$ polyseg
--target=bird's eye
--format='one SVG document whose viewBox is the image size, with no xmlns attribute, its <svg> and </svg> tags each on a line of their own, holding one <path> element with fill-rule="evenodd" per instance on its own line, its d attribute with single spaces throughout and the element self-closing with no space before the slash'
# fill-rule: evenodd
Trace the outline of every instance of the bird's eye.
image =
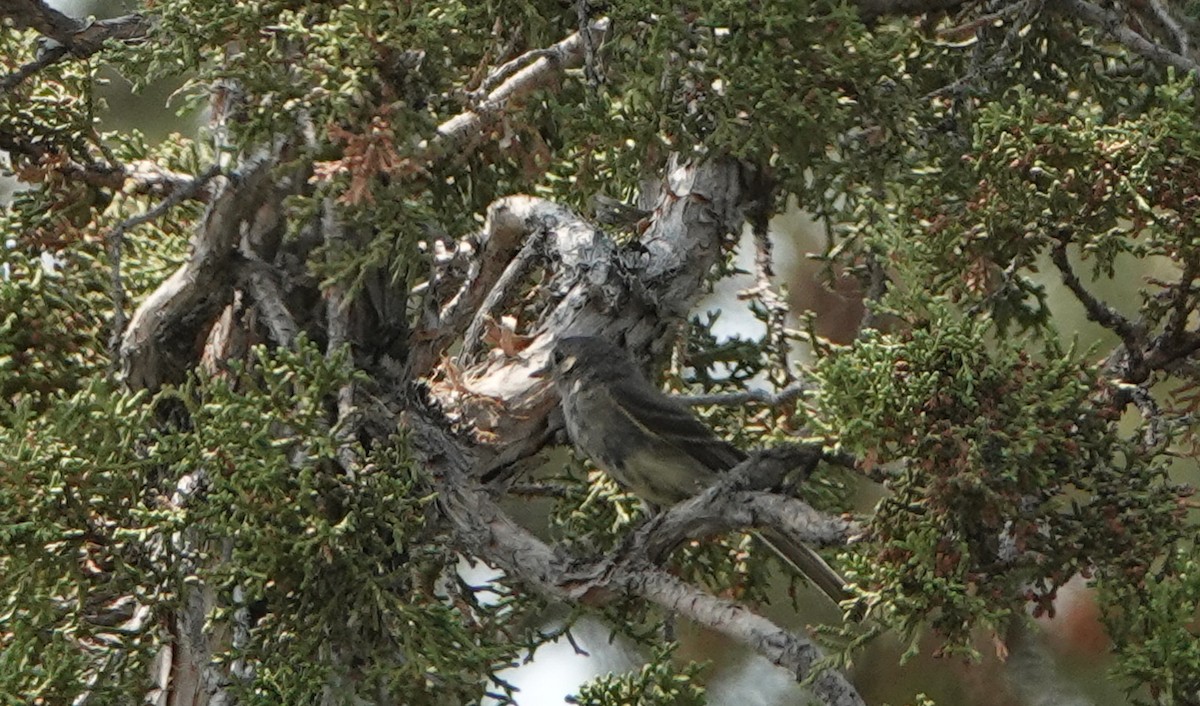
<svg viewBox="0 0 1200 706">
<path fill-rule="evenodd" d="M 566 356 L 564 352 L 558 349 L 555 349 L 552 354 L 552 358 L 553 364 L 557 366 L 562 364 Z"/>
</svg>

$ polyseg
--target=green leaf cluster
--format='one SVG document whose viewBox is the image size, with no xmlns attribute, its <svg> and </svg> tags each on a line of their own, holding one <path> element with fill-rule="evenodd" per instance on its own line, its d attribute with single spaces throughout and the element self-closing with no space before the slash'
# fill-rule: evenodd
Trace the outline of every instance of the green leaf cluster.
<svg viewBox="0 0 1200 706">
<path fill-rule="evenodd" d="M 188 504 L 187 533 L 207 551 L 189 571 L 222 597 L 212 618 L 233 631 L 251 621 L 245 641 L 228 646 L 221 660 L 243 660 L 254 665 L 253 677 L 238 686 L 248 703 L 322 703 L 332 688 L 342 704 L 383 694 L 405 694 L 415 701 L 478 700 L 485 685 L 483 677 L 511 661 L 518 647 L 499 639 L 499 615 L 512 612 L 468 600 L 459 601 L 436 585 L 439 574 L 453 573 L 457 558 L 432 536 L 425 520 L 433 497 L 399 438 L 368 453 L 329 428 L 327 410 L 339 387 L 355 380 L 344 351 L 327 356 L 303 341 L 294 352 L 256 349 L 252 363 L 183 387 L 170 397 L 188 428 L 159 436 L 158 443 L 165 454 L 180 459 L 170 475 L 195 477 L 201 488 Z M 344 445 L 369 459 L 361 471 L 345 472 L 335 459 Z"/>
<path fill-rule="evenodd" d="M 1200 645 L 1193 628 L 1200 605 L 1200 568 L 1193 539 L 1172 545 L 1164 554 L 1163 561 L 1144 582 L 1131 583 L 1120 577 L 1100 579 L 1101 608 L 1106 629 L 1113 638 L 1115 648 L 1121 658 L 1113 671 L 1134 683 L 1148 685 L 1153 702 L 1138 699 L 1140 703 L 1187 704 L 1200 688 Z"/>
<path fill-rule="evenodd" d="M 234 685 L 247 703 L 325 703 L 331 688 L 343 704 L 381 693 L 406 694 L 416 701 L 473 701 L 481 697 L 488 675 L 510 664 L 520 646 L 507 623 L 522 607 L 509 599 L 488 603 L 454 582 L 457 557 L 432 535 L 426 519 L 432 497 L 399 438 L 366 452 L 328 426 L 327 408 L 341 386 L 354 382 L 344 353 L 326 356 L 302 340 L 294 351 L 255 350 L 252 361 L 155 396 L 120 394 L 99 381 L 44 399 L 29 395 L 3 410 L 0 440 L 9 451 L 0 462 L 1 614 L 0 692 L 22 701 L 63 702 L 86 692 L 116 701 L 148 689 L 149 663 L 164 645 L 157 626 L 205 595 L 211 598 L 212 646 L 217 663 L 254 665 L 233 673 L 243 680 Z M 360 471 L 348 474 L 333 460 L 346 443 L 369 460 Z"/>
<path fill-rule="evenodd" d="M 154 421 L 145 395 L 120 394 L 101 382 L 82 382 L 79 389 L 43 400 L 27 395 L 13 406 L 0 406 L 0 511 L 0 663 L 0 690 L 7 703 L 64 703 L 89 691 L 101 700 L 116 703 L 145 689 L 149 662 L 157 645 L 154 615 L 138 614 L 138 605 L 170 605 L 169 570 L 154 547 L 183 523 L 174 510 L 149 502 L 156 463 L 149 457 L 147 433 Z"/>
<path fill-rule="evenodd" d="M 678 671 L 671 661 L 672 646 L 667 646 L 657 649 L 652 658 L 641 670 L 618 675 L 610 674 L 593 680 L 582 687 L 577 695 L 568 697 L 568 702 L 580 706 L 701 706 L 707 703 L 703 686 L 697 682 L 705 665 L 691 662 Z"/>
<path fill-rule="evenodd" d="M 979 625 L 1001 634 L 1008 619 L 1023 614 L 1025 601 L 1034 602 L 1037 612 L 1050 611 L 1057 588 L 1078 572 L 1138 586 L 1149 580 L 1160 552 L 1186 534 L 1181 502 L 1184 491 L 1169 480 L 1165 463 L 1141 452 L 1120 434 L 1108 399 L 1117 391 L 1072 352 L 1045 341 L 1036 357 L 1028 339 L 997 337 L 994 325 L 982 320 L 955 318 L 944 313 L 901 334 L 872 336 L 824 358 L 815 370 L 822 385 L 814 404 L 818 430 L 884 473 L 889 494 L 875 508 L 866 549 L 850 561 L 865 591 L 877 591 L 889 611 L 886 619 L 914 638 L 925 623 L 941 634 L 948 650 L 969 650 L 970 630 Z"/>
</svg>

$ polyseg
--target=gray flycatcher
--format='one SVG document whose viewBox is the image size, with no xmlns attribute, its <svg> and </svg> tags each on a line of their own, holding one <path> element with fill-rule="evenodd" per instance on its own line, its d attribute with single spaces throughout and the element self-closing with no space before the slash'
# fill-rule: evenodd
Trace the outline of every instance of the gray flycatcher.
<svg viewBox="0 0 1200 706">
<path fill-rule="evenodd" d="M 654 506 L 671 506 L 700 492 L 717 480 L 719 475 L 747 459 L 747 455 L 717 435 L 695 417 L 685 405 L 665 394 L 645 378 L 627 351 L 599 337 L 569 337 L 557 342 L 545 367 L 533 374 L 537 377 L 549 377 L 556 385 L 568 434 L 578 450 L 622 486 Z M 842 577 L 812 550 L 773 533 L 769 539 L 758 532 L 754 534 L 794 570 L 804 575 L 837 603 L 849 598 Z"/>
</svg>

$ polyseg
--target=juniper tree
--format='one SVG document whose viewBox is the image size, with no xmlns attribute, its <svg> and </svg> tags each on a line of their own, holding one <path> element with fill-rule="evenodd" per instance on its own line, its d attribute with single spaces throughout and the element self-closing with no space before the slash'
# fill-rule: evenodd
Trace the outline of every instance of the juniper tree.
<svg viewBox="0 0 1200 706">
<path fill-rule="evenodd" d="M 549 606 L 609 616 L 615 629 L 656 645 L 671 614 L 734 638 L 803 681 L 822 704 L 863 703 L 839 665 L 877 634 L 933 635 L 942 654 L 973 656 L 972 634 L 1008 635 L 1077 574 L 1093 584 L 1117 658 L 1112 677 L 1149 704 L 1200 703 L 1194 503 L 1174 472 L 1195 467 L 1200 144 L 1196 92 L 1198 19 L 1189 5 L 1078 0 L 728 3 L 447 2 L 243 3 L 161 0 L 107 21 L 74 20 L 37 0 L 14 0 L 0 8 L 0 146 L 20 187 L 0 217 L 0 470 L 0 691 L 8 703 L 464 703 L 511 697 L 499 672 L 551 636 L 536 628 Z M 534 473 L 541 450 L 562 440 L 551 389 L 529 376 L 559 336 L 607 335 L 691 393 L 706 421 L 744 448 L 768 447 L 715 489 L 647 521 L 633 499 L 574 459 L 563 472 Z M 745 548 L 744 531 L 762 526 L 827 550 L 857 595 L 823 646 L 762 616 L 772 559 Z M 799 207 L 826 226 L 825 271 L 857 282 L 868 309 L 850 342 L 821 339 L 812 316 L 789 307 L 775 270 L 769 219 Z M 181 109 L 205 111 L 199 134 L 152 141 L 135 131 L 103 131 L 97 84 L 113 70 L 139 87 L 174 79 Z M 577 698 L 587 704 L 701 702 L 697 665 L 671 665 L 665 648 L 641 672 L 591 683 Z M 765 334 L 721 341 L 696 299 L 728 275 L 743 228 L 753 234 L 755 285 L 743 295 Z M 1109 343 L 1084 346 L 1047 301 L 1045 272 L 1057 276 Z M 553 505 L 541 527 L 513 520 L 513 498 L 547 496 Z M 883 493 L 872 512 L 848 518 L 848 489 L 866 483 Z M 503 572 L 486 590 L 468 583 L 458 569 L 464 557 Z M 1139 262 L 1158 263 L 1152 278 L 1131 274 Z"/>
</svg>

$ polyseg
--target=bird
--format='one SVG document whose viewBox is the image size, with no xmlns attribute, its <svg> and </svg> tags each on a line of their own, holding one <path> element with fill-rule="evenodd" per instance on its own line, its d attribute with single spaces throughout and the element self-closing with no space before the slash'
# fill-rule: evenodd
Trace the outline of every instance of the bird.
<svg viewBox="0 0 1200 706">
<path fill-rule="evenodd" d="M 653 506 L 669 507 L 703 491 L 749 456 L 704 425 L 687 407 L 649 382 L 626 349 L 597 336 L 573 336 L 557 340 L 546 364 L 532 375 L 550 380 L 557 390 L 567 433 L 576 448 L 624 488 Z M 838 604 L 850 597 L 842 577 L 811 549 L 783 537 L 780 533 L 766 529 L 752 533 L 788 566 L 805 577 Z"/>
</svg>

